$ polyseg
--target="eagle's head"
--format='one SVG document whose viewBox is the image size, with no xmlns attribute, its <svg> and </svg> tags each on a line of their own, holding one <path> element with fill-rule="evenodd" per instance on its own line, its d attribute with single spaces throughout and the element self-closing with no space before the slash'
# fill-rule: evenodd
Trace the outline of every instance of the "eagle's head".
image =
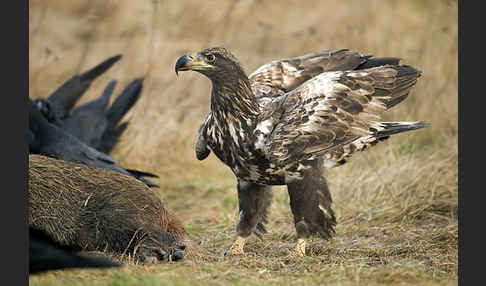
<svg viewBox="0 0 486 286">
<path fill-rule="evenodd" d="M 220 47 L 215 47 L 213 48 L 208 48 L 200 52 L 190 53 L 180 57 L 176 62 L 175 69 L 176 75 L 180 71 L 184 71 L 191 70 L 199 72 L 203 74 L 212 80 L 225 79 L 229 76 L 234 76 L 238 77 L 243 75 L 246 76 L 241 66 L 235 56 L 230 53 L 227 49 Z"/>
</svg>

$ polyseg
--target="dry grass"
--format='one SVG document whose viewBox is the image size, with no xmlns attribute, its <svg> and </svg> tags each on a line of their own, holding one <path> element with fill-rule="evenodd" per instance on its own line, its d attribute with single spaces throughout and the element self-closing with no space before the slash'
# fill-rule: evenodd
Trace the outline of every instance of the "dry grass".
<svg viewBox="0 0 486 286">
<path fill-rule="evenodd" d="M 54 272 L 31 277 L 31 285 L 200 285 L 263 285 L 282 284 L 303 285 L 316 284 L 339 285 L 456 285 L 458 277 L 457 237 L 458 167 L 457 135 L 458 129 L 458 50 L 457 3 L 453 1 L 358 1 L 267 1 L 261 0 L 213 1 L 47 1 L 31 0 L 29 13 L 30 97 L 43 97 L 76 72 L 81 72 L 114 54 L 122 53 L 124 57 L 104 76 L 95 82 L 81 103 L 98 96 L 111 79 L 119 79 L 116 94 L 131 80 L 142 75 L 146 76 L 142 98 L 127 116 L 131 123 L 120 143 L 111 155 L 123 166 L 160 173 L 160 193 L 167 205 L 183 220 L 191 238 L 200 243 L 207 256 L 181 263 L 152 266 L 127 265 L 121 269 L 97 271 L 78 270 Z M 195 134 L 209 108 L 210 81 L 195 73 L 184 73 L 177 78 L 174 72 L 175 61 L 181 54 L 217 45 L 228 47 L 241 61 L 249 72 L 271 60 L 324 49 L 347 48 L 378 56 L 395 56 L 425 72 L 410 97 L 385 116 L 389 120 L 423 120 L 433 124 L 426 129 L 398 135 L 357 156 L 344 166 L 331 170 L 328 175 L 338 221 L 335 238 L 331 241 L 313 240 L 309 248 L 310 256 L 303 258 L 290 258 L 289 251 L 295 241 L 288 196 L 284 188 L 276 187 L 271 213 L 270 231 L 264 242 L 251 237 L 244 257 L 224 259 L 221 254 L 232 242 L 237 215 L 237 203 L 234 175 L 212 155 L 203 162 L 197 161 L 194 154 Z"/>
</svg>

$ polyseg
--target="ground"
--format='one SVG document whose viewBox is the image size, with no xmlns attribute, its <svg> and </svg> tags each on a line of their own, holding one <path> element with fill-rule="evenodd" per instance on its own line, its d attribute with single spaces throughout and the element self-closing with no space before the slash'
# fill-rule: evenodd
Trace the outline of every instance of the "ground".
<svg viewBox="0 0 486 286">
<path fill-rule="evenodd" d="M 134 265 L 130 261 L 121 269 L 56 271 L 29 277 L 30 285 L 313 285 L 457 285 L 458 277 L 458 141 L 457 3 L 453 1 L 267 1 L 259 0 L 221 1 L 49 1 L 31 0 L 29 10 L 29 90 L 31 98 L 44 97 L 75 73 L 84 71 L 111 56 L 120 53 L 124 56 L 108 73 L 95 82 L 80 104 L 98 96 L 109 81 L 116 78 L 119 82 L 115 95 L 135 77 L 146 76 L 141 99 L 125 118 L 131 122 L 120 143 L 111 155 L 124 167 L 149 171 L 160 175 L 158 192 L 168 207 L 183 220 L 192 240 L 201 245 L 202 255 L 178 262 L 147 266 Z M 237 216 L 237 202 L 235 178 L 231 172 L 212 155 L 203 161 L 197 161 L 194 151 L 197 130 L 209 109 L 210 82 L 197 73 L 174 74 L 174 66 L 177 58 L 187 52 L 198 51 L 211 46 L 225 46 L 235 54 L 249 73 L 268 61 L 325 49 L 346 48 L 377 56 L 395 56 L 424 72 L 408 99 L 386 114 L 385 120 L 406 121 L 422 120 L 432 124 L 428 128 L 397 135 L 373 148 L 356 156 L 343 166 L 330 170 L 327 174 L 337 217 L 336 236 L 328 242 L 314 237 L 309 244 L 307 257 L 295 258 L 289 254 L 296 240 L 286 189 L 276 186 L 270 214 L 269 233 L 262 241 L 255 237 L 250 237 L 243 257 L 224 258 L 223 253 L 234 241 Z"/>
</svg>

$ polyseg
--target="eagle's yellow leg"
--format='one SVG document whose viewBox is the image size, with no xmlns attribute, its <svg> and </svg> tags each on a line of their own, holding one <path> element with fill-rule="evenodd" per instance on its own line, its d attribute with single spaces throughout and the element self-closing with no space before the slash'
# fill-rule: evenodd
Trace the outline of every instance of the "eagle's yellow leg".
<svg viewBox="0 0 486 286">
<path fill-rule="evenodd" d="M 238 236 L 235 241 L 226 253 L 225 255 L 227 256 L 234 255 L 241 255 L 245 252 L 243 252 L 243 248 L 245 244 L 245 238 Z"/>
<path fill-rule="evenodd" d="M 305 252 L 306 244 L 307 240 L 304 238 L 299 238 L 297 241 L 296 245 L 293 251 L 294 254 L 298 256 L 305 256 Z"/>
</svg>

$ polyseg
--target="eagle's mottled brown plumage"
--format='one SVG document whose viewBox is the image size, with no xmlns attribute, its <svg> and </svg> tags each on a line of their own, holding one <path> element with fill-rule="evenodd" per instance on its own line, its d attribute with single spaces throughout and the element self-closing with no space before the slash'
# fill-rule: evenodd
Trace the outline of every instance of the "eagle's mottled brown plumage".
<svg viewBox="0 0 486 286">
<path fill-rule="evenodd" d="M 328 238 L 332 234 L 335 218 L 331 206 L 331 197 L 322 174 L 323 169 L 342 164 L 356 151 L 360 151 L 395 133 L 421 128 L 427 124 L 419 122 L 379 122 L 381 114 L 406 98 L 422 72 L 406 65 L 399 65 L 399 58 L 374 58 L 344 49 L 317 52 L 299 57 L 274 61 L 262 66 L 248 76 L 234 56 L 224 48 L 210 48 L 197 53 L 188 54 L 178 59 L 175 71 L 194 70 L 206 75 L 212 82 L 211 110 L 199 130 L 196 151 L 198 159 L 202 160 L 212 152 L 232 170 L 238 179 L 238 192 L 240 204 L 240 221 L 237 229 L 239 236 L 246 237 L 262 222 L 266 214 L 269 188 L 265 185 L 288 185 L 298 237 L 304 239 L 314 232 Z"/>
</svg>

